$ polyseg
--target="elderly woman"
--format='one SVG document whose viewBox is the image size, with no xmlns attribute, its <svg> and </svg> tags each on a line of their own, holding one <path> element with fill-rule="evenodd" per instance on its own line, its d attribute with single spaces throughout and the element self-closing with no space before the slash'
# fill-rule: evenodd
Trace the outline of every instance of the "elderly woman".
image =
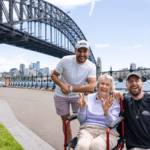
<svg viewBox="0 0 150 150">
<path fill-rule="evenodd" d="M 79 132 L 77 136 L 78 141 L 75 150 L 106 150 L 106 136 L 107 126 L 119 116 L 120 108 L 120 106 L 115 99 L 111 96 L 111 92 L 115 90 L 113 77 L 112 77 L 107 74 L 103 74 L 105 75 L 100 76 L 97 83 L 97 87 L 98 93 L 91 94 L 86 97 L 86 100 L 84 95 L 82 92 L 82 96 L 79 92 L 80 98 L 80 99 L 78 103 L 80 108 L 79 107 L 78 114 L 78 120 L 80 121 L 81 125 Z M 114 129 L 110 131 L 109 145 L 111 150 L 117 143 L 118 135 L 116 129 Z"/>
</svg>

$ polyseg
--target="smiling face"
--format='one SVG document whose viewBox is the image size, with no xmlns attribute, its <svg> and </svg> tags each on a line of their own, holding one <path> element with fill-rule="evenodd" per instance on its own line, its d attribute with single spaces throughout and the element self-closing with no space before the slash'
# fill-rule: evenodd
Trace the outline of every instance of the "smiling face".
<svg viewBox="0 0 150 150">
<path fill-rule="evenodd" d="M 105 98 L 110 94 L 111 90 L 111 80 L 106 78 L 102 78 L 99 84 L 98 90 L 99 94 L 100 97 Z"/>
<path fill-rule="evenodd" d="M 78 64 L 82 64 L 85 63 L 85 62 L 88 57 L 90 53 L 90 51 L 85 48 L 80 48 L 76 50 L 75 51 L 76 59 Z"/>
<path fill-rule="evenodd" d="M 129 78 L 127 81 L 126 86 L 129 91 L 133 96 L 133 97 L 137 97 L 141 94 L 142 88 L 144 85 L 144 84 L 139 77 L 138 77 L 134 75 L 130 77 Z"/>
</svg>

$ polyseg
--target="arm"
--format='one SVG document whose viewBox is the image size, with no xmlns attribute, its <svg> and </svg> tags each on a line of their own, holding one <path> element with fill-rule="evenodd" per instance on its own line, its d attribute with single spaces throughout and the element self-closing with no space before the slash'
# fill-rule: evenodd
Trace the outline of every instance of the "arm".
<svg viewBox="0 0 150 150">
<path fill-rule="evenodd" d="M 86 119 L 86 104 L 87 106 L 85 98 L 83 91 L 82 94 L 82 95 L 79 93 L 78 93 L 80 97 L 79 101 L 78 102 L 80 108 L 79 108 L 78 112 L 77 117 L 80 123 L 83 123 Z"/>
<path fill-rule="evenodd" d="M 108 125 L 112 122 L 117 118 L 118 118 L 120 110 L 120 104 L 118 103 L 117 102 L 112 96 L 108 96 L 105 101 L 103 100 L 105 99 L 101 98 L 103 111 L 104 111 L 105 120 L 107 125 Z"/>
<path fill-rule="evenodd" d="M 107 124 L 108 125 L 119 117 L 120 109 L 120 104 L 115 100 L 114 104 L 110 110 L 109 109 L 109 113 L 106 117 L 105 115 L 105 119 Z"/>
<path fill-rule="evenodd" d="M 59 80 L 58 76 L 61 75 L 59 73 L 54 70 L 52 74 L 51 73 L 51 78 L 55 83 L 56 84 L 60 87 L 63 94 L 69 94 L 70 92 L 69 87 L 71 86 L 69 84 L 65 84 Z"/>
<path fill-rule="evenodd" d="M 82 123 L 85 122 L 86 118 L 86 108 L 82 109 L 83 108 L 79 108 L 77 116 L 77 118 L 81 124 Z"/>
<path fill-rule="evenodd" d="M 72 92 L 93 92 L 95 87 L 96 79 L 97 78 L 88 78 L 87 81 L 88 79 L 88 83 L 89 84 L 80 86 L 76 87 L 73 87 Z"/>
</svg>

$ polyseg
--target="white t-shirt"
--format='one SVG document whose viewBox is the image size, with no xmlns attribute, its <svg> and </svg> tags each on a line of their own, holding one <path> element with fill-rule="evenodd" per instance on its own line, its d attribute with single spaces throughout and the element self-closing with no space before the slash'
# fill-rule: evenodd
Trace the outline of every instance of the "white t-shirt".
<svg viewBox="0 0 150 150">
<path fill-rule="evenodd" d="M 60 75 L 60 79 L 63 83 L 68 84 L 72 86 L 79 86 L 84 85 L 85 82 L 87 78 L 96 78 L 96 68 L 95 64 L 90 61 L 87 59 L 85 63 L 81 65 L 76 62 L 76 55 L 70 55 L 62 58 L 61 60 L 57 65 L 55 69 L 55 71 L 59 73 Z M 56 85 L 55 94 L 56 95 L 62 97 L 79 97 L 78 93 L 72 92 L 66 95 L 61 92 L 61 88 L 60 87 Z"/>
</svg>

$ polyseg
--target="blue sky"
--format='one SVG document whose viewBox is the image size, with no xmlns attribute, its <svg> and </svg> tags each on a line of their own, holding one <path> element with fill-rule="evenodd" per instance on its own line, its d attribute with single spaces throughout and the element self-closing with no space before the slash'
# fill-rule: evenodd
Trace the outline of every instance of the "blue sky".
<svg viewBox="0 0 150 150">
<path fill-rule="evenodd" d="M 124 68 L 129 68 L 131 63 L 136 63 L 136 67 L 144 66 L 142 67 L 150 68 L 149 58 L 150 56 L 150 0 L 81 0 L 77 0 L 73 1 L 69 0 L 46 0 L 49 2 L 57 6 L 65 12 L 70 11 L 69 15 L 76 23 L 80 28 L 86 37 L 90 45 L 94 55 L 94 56 L 97 61 L 97 57 L 100 57 L 102 62 L 102 71 L 106 71 L 110 69 L 111 65 L 113 70 L 118 70 Z M 28 67 L 31 62 L 41 61 L 41 68 L 45 67 L 49 67 L 52 71 L 60 59 L 50 56 L 28 50 L 15 47 L 7 45 L 1 44 L 0 47 L 0 72 L 7 71 L 14 67 L 19 69 L 19 64 L 24 63 Z"/>
</svg>

